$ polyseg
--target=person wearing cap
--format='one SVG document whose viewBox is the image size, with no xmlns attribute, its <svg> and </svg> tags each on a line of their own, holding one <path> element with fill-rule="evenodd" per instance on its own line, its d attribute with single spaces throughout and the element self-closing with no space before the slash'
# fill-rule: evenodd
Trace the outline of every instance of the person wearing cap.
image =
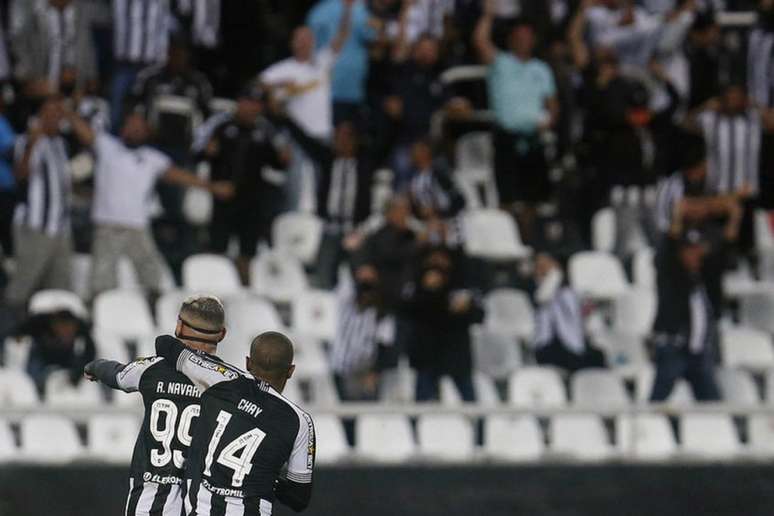
<svg viewBox="0 0 774 516">
<path fill-rule="evenodd" d="M 270 242 L 271 222 L 284 206 L 282 183 L 286 178 L 276 170 L 285 170 L 290 161 L 290 153 L 283 135 L 263 116 L 268 96 L 266 90 L 259 85 L 250 84 L 240 93 L 234 114 L 217 114 L 204 123 L 197 132 L 192 150 L 199 160 L 209 162 L 212 178 L 217 181 L 225 181 L 232 185 L 235 195 L 227 199 L 218 199 L 214 202 L 210 232 L 210 251 L 225 255 L 232 235 L 239 239 L 239 253 L 237 265 L 242 281 L 246 286 L 249 280 L 249 262 L 255 255 L 259 240 Z"/>
<path fill-rule="evenodd" d="M 71 384 L 76 385 L 80 382 L 82 367 L 96 357 L 96 350 L 85 308 L 79 303 L 60 301 L 39 306 L 30 306 L 30 315 L 11 332 L 15 338 L 27 338 L 31 343 L 30 351 L 26 367 L 27 372 L 34 381 L 41 396 L 44 394 L 46 381 L 51 373 L 58 370 L 66 371 Z"/>
<path fill-rule="evenodd" d="M 234 194 L 230 183 L 204 181 L 194 174 L 175 166 L 167 156 L 147 145 L 152 130 L 142 110 L 136 109 L 125 118 L 119 137 L 94 129 L 83 119 L 71 110 L 66 113 L 77 139 L 84 145 L 93 149 L 96 155 L 95 174 L 95 190 L 92 214 L 95 230 L 92 248 L 91 296 L 117 287 L 117 264 L 122 255 L 128 257 L 135 269 L 141 284 L 151 298 L 158 294 L 162 277 L 163 263 L 149 229 L 150 208 L 149 203 L 158 180 L 186 187 L 195 187 L 208 190 L 219 198 L 227 198 Z"/>
<path fill-rule="evenodd" d="M 684 377 L 690 384 L 697 401 L 713 401 L 721 399 L 714 372 L 715 352 L 718 335 L 717 323 L 722 310 L 722 274 L 730 249 L 737 239 L 742 213 L 738 204 L 729 202 L 725 224 L 720 235 L 696 229 L 686 217 L 691 209 L 685 200 L 675 204 L 675 211 L 669 231 L 665 236 L 655 258 L 658 303 L 652 336 L 656 374 L 650 400 L 663 401 L 668 398 L 678 380 Z"/>
</svg>

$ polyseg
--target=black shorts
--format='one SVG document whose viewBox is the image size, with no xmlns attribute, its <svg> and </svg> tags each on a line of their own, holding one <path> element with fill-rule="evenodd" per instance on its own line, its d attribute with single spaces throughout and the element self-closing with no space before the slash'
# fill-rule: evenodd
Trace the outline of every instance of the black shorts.
<svg viewBox="0 0 774 516">
<path fill-rule="evenodd" d="M 274 216 L 252 206 L 247 207 L 232 203 L 214 202 L 212 220 L 210 226 L 210 251 L 219 254 L 226 254 L 231 236 L 237 237 L 239 242 L 239 256 L 251 258 L 256 255 L 258 241 L 263 240 L 270 243 L 271 225 Z"/>
<path fill-rule="evenodd" d="M 548 167 L 544 147 L 537 134 L 513 133 L 497 128 L 494 139 L 495 159 L 495 178 L 501 205 L 520 201 L 533 203 L 547 201 L 551 195 L 551 185 L 548 175 Z"/>
</svg>

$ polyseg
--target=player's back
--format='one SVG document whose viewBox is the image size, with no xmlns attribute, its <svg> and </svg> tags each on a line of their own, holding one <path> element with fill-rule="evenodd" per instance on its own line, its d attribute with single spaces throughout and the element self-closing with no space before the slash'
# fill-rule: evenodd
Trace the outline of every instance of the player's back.
<svg viewBox="0 0 774 516">
<path fill-rule="evenodd" d="M 287 480 L 310 484 L 314 459 L 314 429 L 310 416 L 285 398 L 267 383 L 248 376 L 240 375 L 235 379 L 218 383 L 207 389 L 201 399 L 201 416 L 194 434 L 186 476 L 189 487 L 186 503 L 186 513 L 205 516 L 227 513 L 266 516 L 271 515 L 275 484 L 284 465 L 288 464 Z"/>
<path fill-rule="evenodd" d="M 143 422 L 134 448 L 130 476 L 130 493 L 126 510 L 127 515 L 160 514 L 178 514 L 182 509 L 182 492 L 185 463 L 192 437 L 192 429 L 200 411 L 199 401 L 200 391 L 185 375 L 177 371 L 161 357 L 147 357 L 129 363 L 117 376 L 117 384 L 127 392 L 140 391 L 145 409 Z"/>
</svg>

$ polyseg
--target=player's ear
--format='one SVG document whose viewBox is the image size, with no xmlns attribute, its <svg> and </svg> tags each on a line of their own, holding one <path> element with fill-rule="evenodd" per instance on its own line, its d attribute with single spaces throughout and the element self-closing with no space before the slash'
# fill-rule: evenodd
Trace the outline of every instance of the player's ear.
<svg viewBox="0 0 774 516">
<path fill-rule="evenodd" d="M 296 367 L 295 365 L 291 365 L 288 371 L 287 378 L 287 379 L 291 379 L 294 373 Z"/>
<path fill-rule="evenodd" d="M 219 337 L 218 342 L 223 341 L 227 333 L 227 331 L 226 327 L 223 327 L 220 333 Z"/>
<path fill-rule="evenodd" d="M 246 371 L 249 372 L 251 371 L 251 364 L 250 357 L 248 356 L 246 357 L 245 358 L 245 363 Z"/>
<path fill-rule="evenodd" d="M 183 325 L 180 319 L 178 318 L 175 329 L 175 336 L 179 338 L 182 334 Z"/>
</svg>

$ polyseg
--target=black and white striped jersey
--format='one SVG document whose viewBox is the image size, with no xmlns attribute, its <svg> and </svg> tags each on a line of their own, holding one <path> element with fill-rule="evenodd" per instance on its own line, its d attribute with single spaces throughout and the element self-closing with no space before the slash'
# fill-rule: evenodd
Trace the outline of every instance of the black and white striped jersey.
<svg viewBox="0 0 774 516">
<path fill-rule="evenodd" d="M 114 50 L 114 57 L 117 61 L 138 64 L 152 64 L 166 61 L 169 39 L 171 14 L 169 0 L 113 0 Z"/>
<path fill-rule="evenodd" d="M 124 392 L 138 392 L 142 395 L 145 411 L 143 423 L 135 445 L 130 474 L 130 488 L 126 506 L 126 516 L 179 516 L 183 506 L 183 473 L 192 437 L 192 429 L 200 413 L 199 403 L 200 391 L 186 376 L 178 372 L 159 356 L 138 359 L 126 365 L 116 375 L 115 382 Z"/>
<path fill-rule="evenodd" d="M 770 108 L 774 102 L 774 58 L 774 33 L 763 28 L 756 28 L 750 32 L 748 44 L 747 67 L 747 86 L 750 96 L 759 107 Z"/>
<path fill-rule="evenodd" d="M 70 224 L 71 194 L 71 170 L 66 145 L 61 136 L 40 137 L 35 143 L 29 158 L 29 175 L 20 186 L 21 199 L 15 210 L 14 222 L 53 236 L 57 235 L 69 230 Z M 17 140 L 15 152 L 17 160 L 21 158 L 28 144 L 26 136 L 22 136 Z"/>
<path fill-rule="evenodd" d="M 757 109 L 752 108 L 735 116 L 707 110 L 700 114 L 698 119 L 702 129 L 708 149 L 708 168 L 707 187 L 713 194 L 733 194 L 745 187 L 749 187 L 757 195 L 759 187 L 760 159 L 762 132 L 762 123 L 760 114 Z"/>
<path fill-rule="evenodd" d="M 267 383 L 253 378 L 214 357 L 188 350 L 178 340 L 168 337 L 159 337 L 156 342 L 157 353 L 172 362 L 202 390 L 200 418 L 194 431 L 189 461 L 186 467 L 186 483 L 185 514 L 191 516 L 270 516 L 275 499 L 297 509 L 305 507 L 311 495 L 312 476 L 315 458 L 315 436 L 313 422 L 309 415 L 284 397 Z"/>
</svg>

